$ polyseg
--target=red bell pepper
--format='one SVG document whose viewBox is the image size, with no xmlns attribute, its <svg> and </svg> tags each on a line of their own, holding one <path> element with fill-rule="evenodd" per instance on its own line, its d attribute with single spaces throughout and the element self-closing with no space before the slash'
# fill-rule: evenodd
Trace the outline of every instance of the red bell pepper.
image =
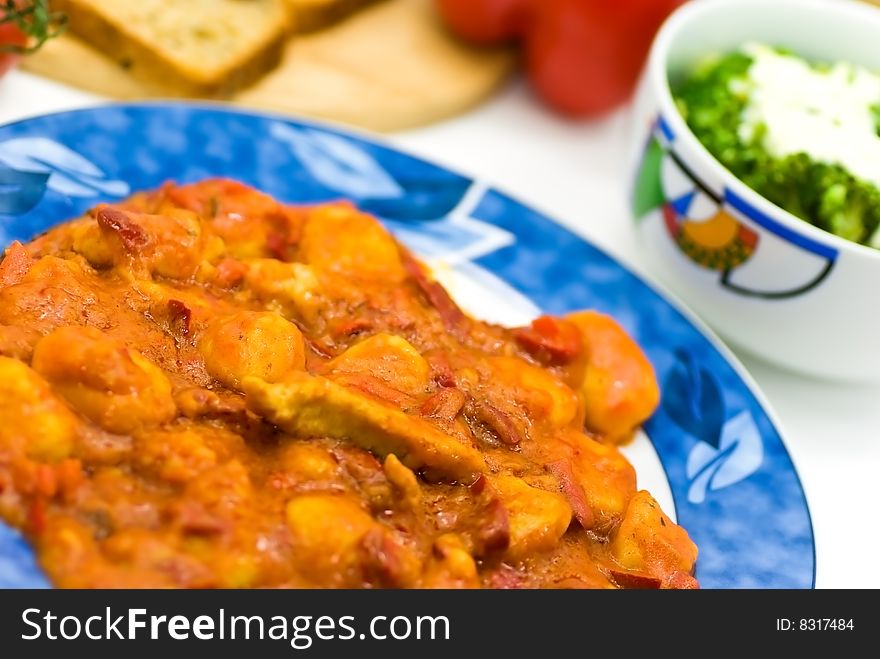
<svg viewBox="0 0 880 659">
<path fill-rule="evenodd" d="M 525 52 L 525 65 L 530 82 L 539 95 L 553 107 L 566 114 L 578 117 L 598 115 L 617 107 L 630 97 L 654 36 L 665 18 L 686 0 L 436 0 L 442 15 L 453 31 L 463 38 L 481 44 L 491 44 L 514 40 L 522 41 Z"/>
</svg>

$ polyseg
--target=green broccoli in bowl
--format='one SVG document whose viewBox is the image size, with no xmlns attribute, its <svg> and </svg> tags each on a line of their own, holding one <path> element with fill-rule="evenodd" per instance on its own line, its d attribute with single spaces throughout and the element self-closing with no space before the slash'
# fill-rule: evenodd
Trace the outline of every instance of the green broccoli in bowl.
<svg viewBox="0 0 880 659">
<path fill-rule="evenodd" d="M 738 51 L 703 60 L 673 87 L 678 109 L 695 135 L 714 157 L 750 188 L 797 217 L 848 240 L 880 249 L 880 75 L 845 63 L 814 65 L 788 52 L 750 43 Z"/>
</svg>

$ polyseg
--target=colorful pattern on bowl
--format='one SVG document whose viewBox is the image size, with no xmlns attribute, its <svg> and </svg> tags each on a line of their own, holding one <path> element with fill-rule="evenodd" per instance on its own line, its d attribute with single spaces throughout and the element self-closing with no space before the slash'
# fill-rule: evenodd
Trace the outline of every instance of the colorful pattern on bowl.
<svg viewBox="0 0 880 659">
<path fill-rule="evenodd" d="M 663 223 L 669 236 L 687 258 L 705 268 L 719 272 L 720 286 L 742 295 L 771 299 L 796 297 L 805 294 L 821 284 L 831 273 L 838 256 L 837 250 L 792 231 L 774 220 L 727 187 L 717 190 L 698 176 L 675 150 L 675 134 L 661 114 L 657 116 L 637 171 L 633 199 L 633 212 L 639 221 L 649 221 L 650 216 Z M 760 272 L 762 234 L 770 234 L 802 253 L 800 260 L 806 261 L 803 281 L 787 282 L 784 288 L 737 271 L 751 260 Z M 769 258 L 779 258 L 774 252 Z"/>
</svg>

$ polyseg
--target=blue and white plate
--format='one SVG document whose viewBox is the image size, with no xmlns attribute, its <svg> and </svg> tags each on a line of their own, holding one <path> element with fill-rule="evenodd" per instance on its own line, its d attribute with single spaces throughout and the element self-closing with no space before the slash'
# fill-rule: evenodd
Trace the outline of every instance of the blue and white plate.
<svg viewBox="0 0 880 659">
<path fill-rule="evenodd" d="M 366 138 L 314 123 L 221 108 L 178 104 L 114 105 L 44 116 L 0 127 L 0 247 L 15 239 L 27 240 L 60 221 L 80 214 L 97 202 L 118 199 L 169 180 L 187 183 L 214 176 L 236 178 L 287 202 L 312 202 L 347 198 L 381 218 L 400 239 L 427 260 L 465 308 L 497 322 L 522 323 L 542 311 L 557 314 L 590 307 L 614 316 L 635 336 L 655 366 L 663 390 L 662 405 L 627 453 L 638 468 L 640 486 L 650 490 L 689 532 L 701 550 L 696 574 L 704 587 L 810 588 L 814 585 L 815 557 L 811 519 L 801 484 L 775 423 L 755 386 L 721 343 L 664 296 L 591 244 L 498 190 Z M 0 587 L 38 587 L 48 584 L 19 534 L 0 524 Z"/>
</svg>

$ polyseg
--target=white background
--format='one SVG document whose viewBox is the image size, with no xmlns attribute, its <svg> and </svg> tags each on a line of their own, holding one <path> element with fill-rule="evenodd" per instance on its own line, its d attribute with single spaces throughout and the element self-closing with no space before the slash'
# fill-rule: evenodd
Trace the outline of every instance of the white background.
<svg viewBox="0 0 880 659">
<path fill-rule="evenodd" d="M 629 120 L 625 110 L 598 122 L 578 123 L 559 119 L 540 107 L 520 82 L 515 82 L 490 102 L 468 115 L 427 128 L 390 136 L 392 141 L 401 147 L 462 172 L 486 180 L 507 191 L 600 245 L 636 271 L 641 270 L 626 202 Z M 782 371 L 742 354 L 744 363 L 764 391 L 781 423 L 782 431 L 807 492 L 817 543 L 817 586 L 827 588 L 880 588 L 880 572 L 874 565 L 880 543 L 880 496 L 875 489 L 880 478 L 880 387 L 848 385 L 818 381 Z M 0 123 L 37 114 L 99 103 L 99 98 L 19 72 L 13 72 L 0 82 Z"/>
</svg>

